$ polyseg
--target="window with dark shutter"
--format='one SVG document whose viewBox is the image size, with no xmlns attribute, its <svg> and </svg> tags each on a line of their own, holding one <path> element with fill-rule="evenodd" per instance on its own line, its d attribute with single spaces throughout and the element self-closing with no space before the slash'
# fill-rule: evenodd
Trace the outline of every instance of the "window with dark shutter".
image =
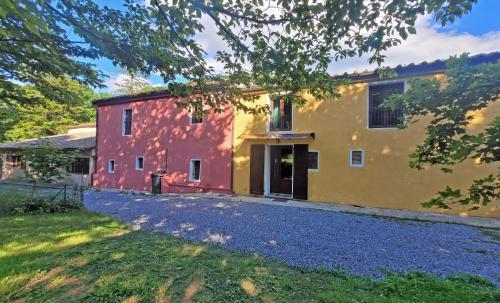
<svg viewBox="0 0 500 303">
<path fill-rule="evenodd" d="M 309 151 L 308 154 L 308 170 L 313 171 L 318 171 L 319 169 L 319 152 L 315 151 Z"/>
<path fill-rule="evenodd" d="M 292 103 L 289 101 L 285 101 L 282 97 L 278 97 L 272 100 L 271 109 L 270 130 L 275 131 L 292 130 Z"/>
<path fill-rule="evenodd" d="M 394 83 L 369 85 L 369 113 L 368 117 L 369 121 L 369 128 L 394 128 L 401 124 L 403 116 L 401 109 L 393 109 L 381 106 L 386 99 L 391 95 L 397 93 L 404 93 L 404 82 L 398 82 Z"/>
<path fill-rule="evenodd" d="M 123 114 L 123 120 L 122 131 L 123 135 L 131 135 L 132 119 L 132 109 L 124 109 Z"/>
</svg>

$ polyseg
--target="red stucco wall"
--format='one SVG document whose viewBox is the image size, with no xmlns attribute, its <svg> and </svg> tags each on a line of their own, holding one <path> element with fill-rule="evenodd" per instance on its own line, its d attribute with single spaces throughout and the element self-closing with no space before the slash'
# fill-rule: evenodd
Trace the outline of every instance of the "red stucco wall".
<svg viewBox="0 0 500 303">
<path fill-rule="evenodd" d="M 98 118 L 96 171 L 93 177 L 93 186 L 99 188 L 113 188 L 151 191 L 151 172 L 166 170 L 166 174 L 162 179 L 162 192 L 220 191 L 225 192 L 231 192 L 232 132 L 232 111 L 229 106 L 223 113 L 210 113 L 205 116 L 202 124 L 190 125 L 190 116 L 188 110 L 180 108 L 175 104 L 175 100 L 171 98 L 98 106 Z M 133 112 L 132 119 L 132 134 L 128 136 L 122 136 L 122 113 L 124 108 L 131 108 Z M 201 173 L 200 182 L 192 182 L 188 180 L 190 159 L 201 159 Z M 140 171 L 135 169 L 135 160 L 137 156 L 144 156 L 144 169 Z M 115 160 L 115 173 L 108 173 L 108 160 Z"/>
</svg>

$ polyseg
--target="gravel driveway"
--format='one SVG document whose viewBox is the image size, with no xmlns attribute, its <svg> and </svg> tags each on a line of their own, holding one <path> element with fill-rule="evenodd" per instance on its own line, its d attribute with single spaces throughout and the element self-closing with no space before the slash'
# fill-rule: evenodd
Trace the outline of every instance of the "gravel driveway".
<svg viewBox="0 0 500 303">
<path fill-rule="evenodd" d="M 488 236 L 499 231 L 485 233 L 482 229 L 455 224 L 403 221 L 337 212 L 295 208 L 270 205 L 231 202 L 219 198 L 131 195 L 112 192 L 86 191 L 85 204 L 88 209 L 109 215 L 143 229 L 163 232 L 199 242 L 217 243 L 230 250 L 241 250 L 258 253 L 293 266 L 334 269 L 341 269 L 354 274 L 382 277 L 381 269 L 395 271 L 418 270 L 443 276 L 461 272 L 483 276 L 498 284 L 500 277 L 500 242 Z"/>
</svg>

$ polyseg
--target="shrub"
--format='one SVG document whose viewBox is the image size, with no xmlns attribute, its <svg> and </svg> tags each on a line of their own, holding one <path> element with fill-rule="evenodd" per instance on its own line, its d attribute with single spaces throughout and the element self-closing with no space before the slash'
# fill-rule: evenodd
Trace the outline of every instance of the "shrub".
<svg viewBox="0 0 500 303">
<path fill-rule="evenodd" d="M 32 200 L 28 200 L 22 205 L 15 207 L 11 210 L 11 214 L 32 214 L 55 213 L 67 213 L 78 210 L 82 208 L 82 204 L 72 201 L 52 202 L 46 199 L 40 198 L 33 198 Z"/>
</svg>

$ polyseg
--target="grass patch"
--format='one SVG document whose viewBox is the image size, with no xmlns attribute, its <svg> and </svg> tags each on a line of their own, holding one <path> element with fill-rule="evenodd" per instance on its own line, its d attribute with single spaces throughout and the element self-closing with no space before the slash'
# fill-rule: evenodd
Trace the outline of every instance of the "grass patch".
<svg viewBox="0 0 500 303">
<path fill-rule="evenodd" d="M 500 292 L 492 285 L 482 279 L 470 277 L 459 277 L 443 279 L 417 273 L 410 273 L 402 275 L 391 274 L 383 280 L 377 281 L 368 278 L 356 277 L 337 272 L 292 268 L 258 256 L 227 252 L 213 246 L 197 244 L 156 233 L 130 230 L 127 226 L 108 217 L 83 212 L 29 216 L 0 216 L 0 303 L 21 300 L 28 302 L 220 302 L 440 302 L 499 302 Z"/>
</svg>

